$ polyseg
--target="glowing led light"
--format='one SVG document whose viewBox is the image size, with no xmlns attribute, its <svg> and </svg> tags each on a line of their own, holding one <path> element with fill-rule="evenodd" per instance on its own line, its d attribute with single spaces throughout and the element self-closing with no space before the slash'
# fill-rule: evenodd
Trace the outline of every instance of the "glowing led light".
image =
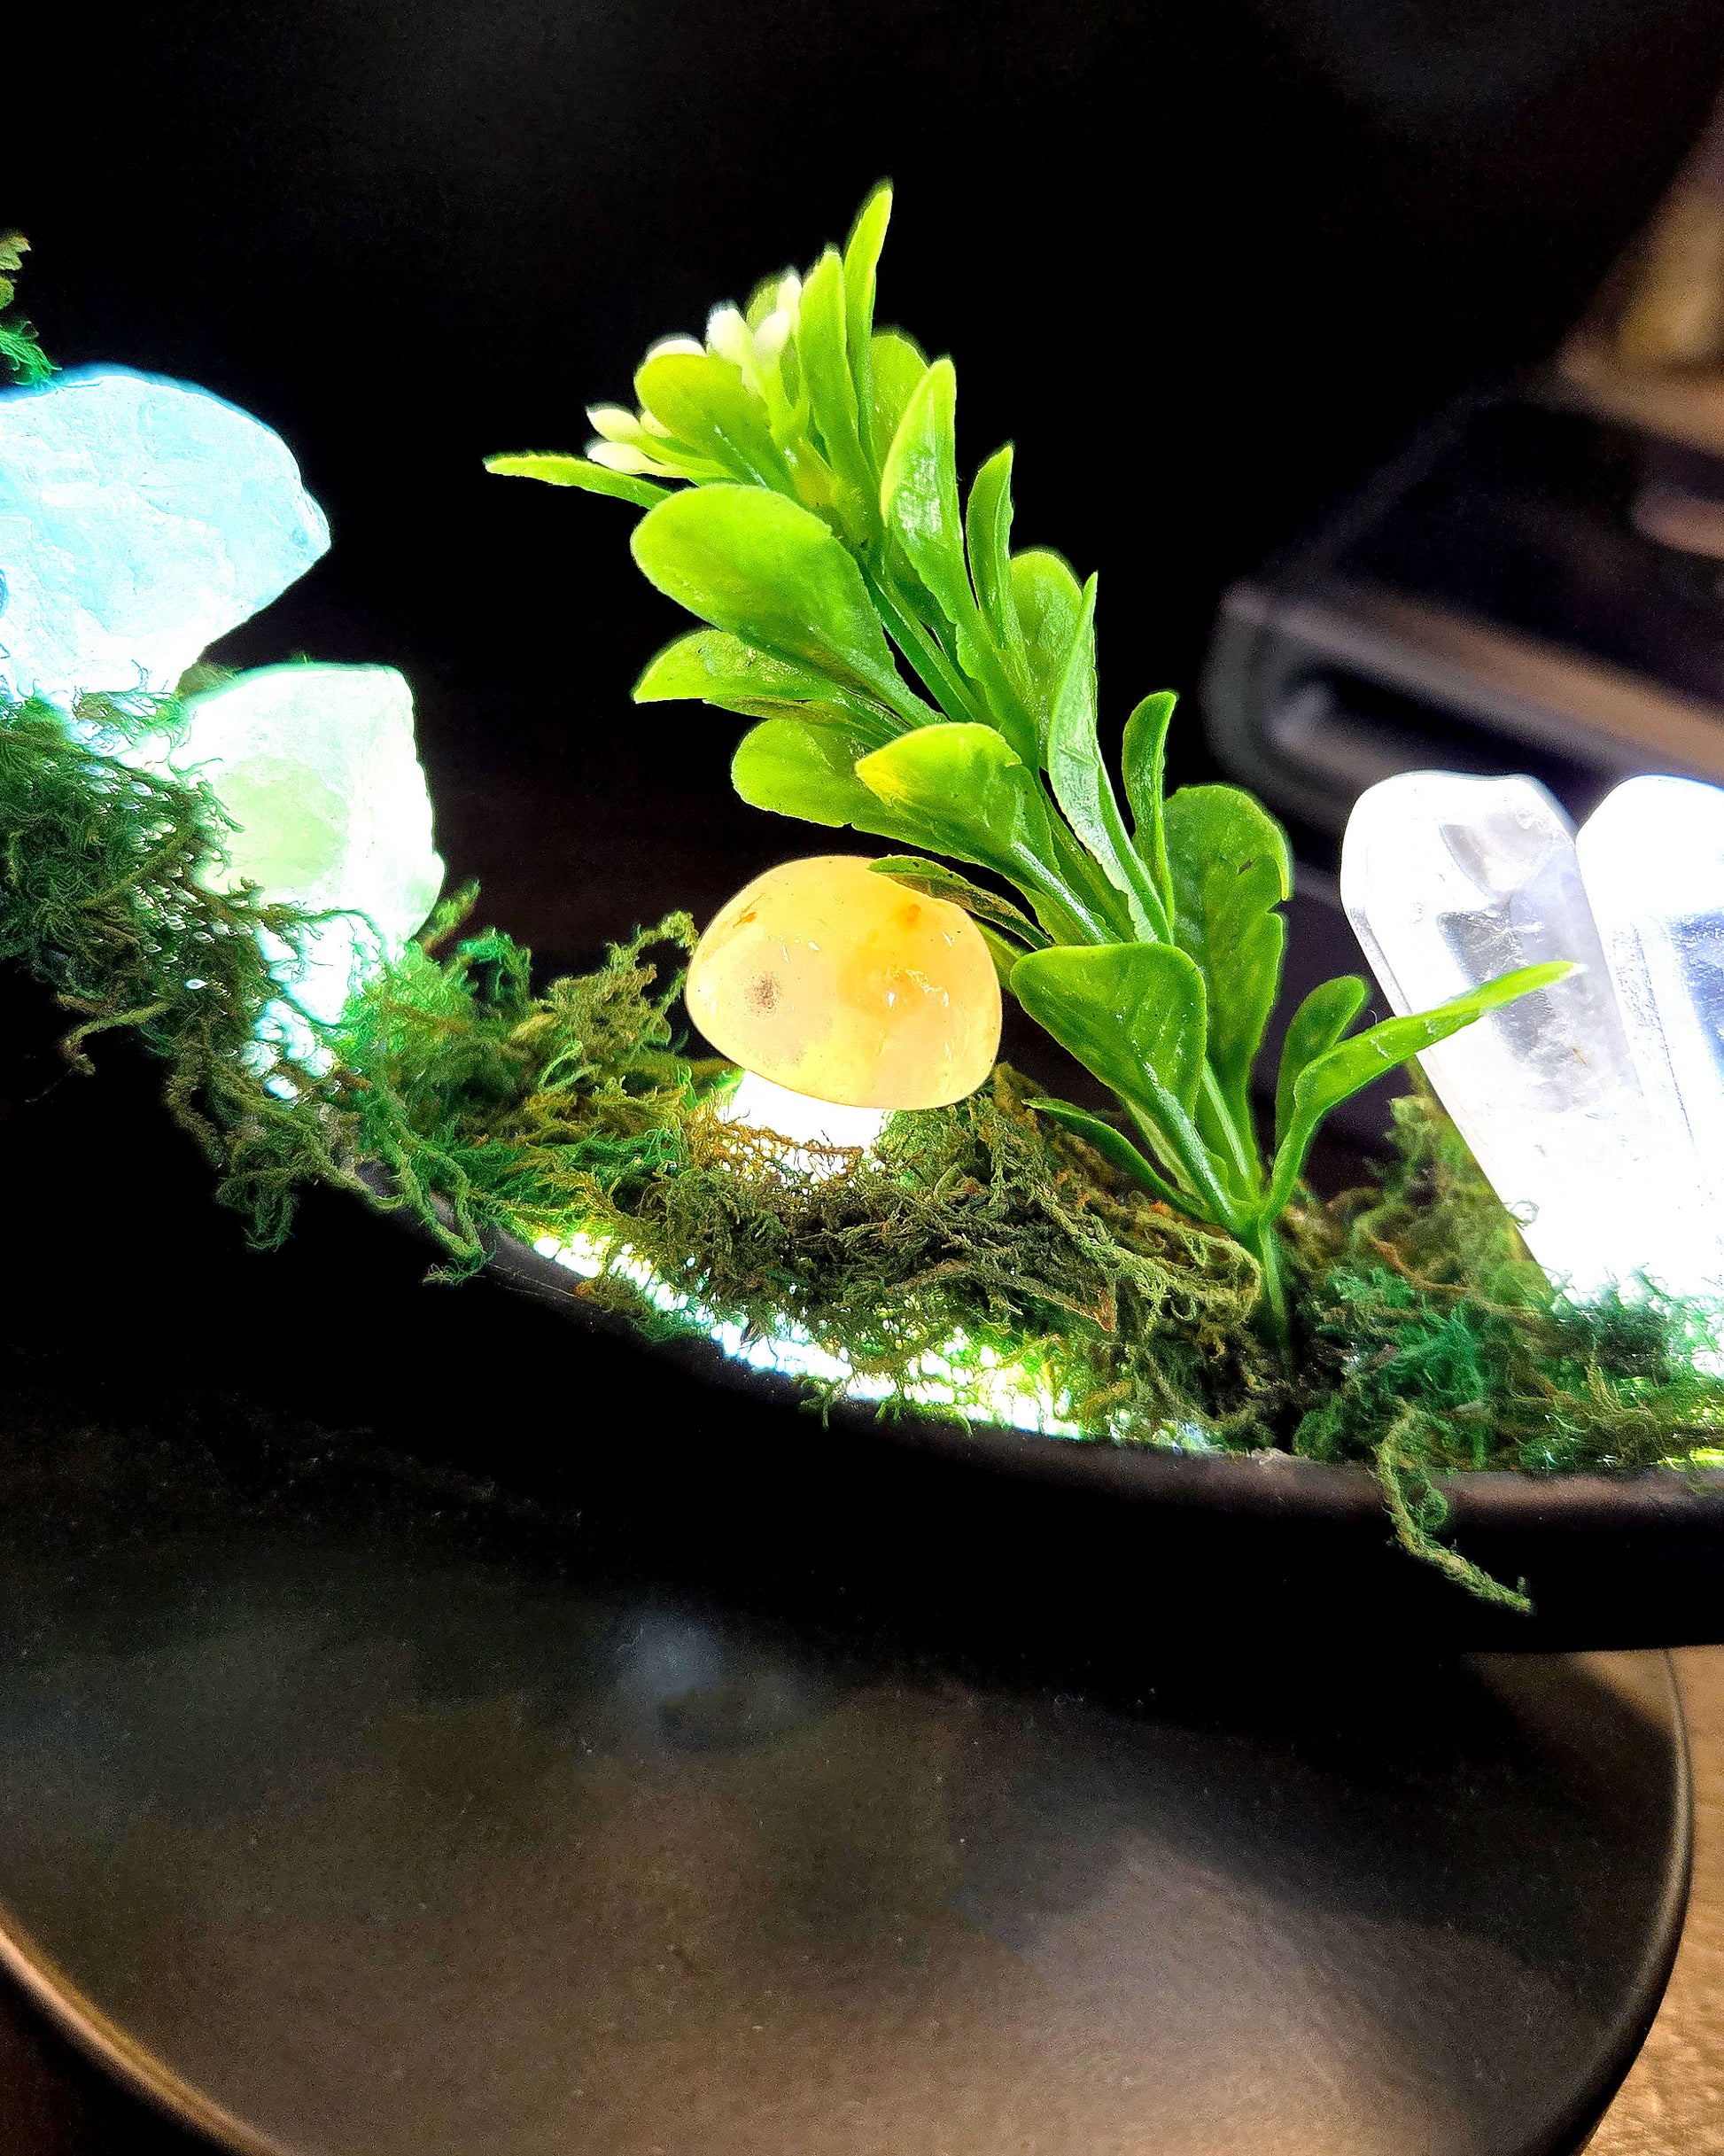
<svg viewBox="0 0 1724 2156">
<path fill-rule="evenodd" d="M 282 439 L 252 416 L 194 386 L 119 368 L 92 367 L 60 374 L 43 385 L 0 393 L 0 688 L 65 700 L 79 690 L 170 690 L 208 644 L 267 604 L 327 551 L 329 528 Z"/>
<path fill-rule="evenodd" d="M 1695 1162 L 1686 1132 L 1645 1087 L 1588 894 L 1601 848 L 1582 837 L 1580 854 L 1563 811 L 1534 780 L 1420 773 L 1394 777 L 1368 790 L 1355 808 L 1343 844 L 1342 901 L 1386 995 L 1397 1012 L 1425 1009 L 1515 967 L 1560 957 L 1578 962 L 1580 972 L 1488 1016 L 1419 1058 L 1433 1085 L 1546 1272 L 1582 1296 L 1613 1284 L 1632 1291 L 1640 1273 L 1681 1293 L 1710 1294 L 1724 1276 L 1724 1249 L 1695 1192 Z"/>
<path fill-rule="evenodd" d="M 667 1282 L 647 1260 L 621 1242 L 579 1232 L 565 1238 L 544 1235 L 532 1245 L 539 1255 L 588 1280 L 605 1274 L 628 1281 L 656 1309 L 705 1332 L 727 1357 L 751 1368 L 831 1387 L 843 1397 L 865 1403 L 897 1397 L 910 1405 L 949 1410 L 960 1415 L 1049 1436 L 1076 1438 L 1083 1434 L 1076 1423 L 1062 1413 L 1052 1385 L 1036 1372 L 954 1334 L 943 1350 L 925 1355 L 901 1387 L 875 1374 L 857 1372 L 845 1358 L 820 1346 L 802 1328 L 789 1324 L 769 1335 L 749 1335 L 736 1323 L 720 1320 L 693 1295 Z"/>
<path fill-rule="evenodd" d="M 829 1104 L 883 1109 L 934 1108 L 961 1099 L 988 1078 L 998 1051 L 1002 1014 L 998 974 L 975 924 L 960 908 L 874 874 L 865 859 L 828 856 L 794 861 L 765 873 L 719 910 L 691 961 L 684 1000 L 696 1025 L 721 1053 L 779 1086 Z"/>
</svg>

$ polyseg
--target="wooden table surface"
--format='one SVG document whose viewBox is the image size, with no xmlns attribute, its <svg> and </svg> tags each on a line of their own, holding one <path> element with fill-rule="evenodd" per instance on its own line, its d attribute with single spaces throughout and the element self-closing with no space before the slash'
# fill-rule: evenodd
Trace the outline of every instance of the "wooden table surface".
<svg viewBox="0 0 1724 2156">
<path fill-rule="evenodd" d="M 1724 1646 L 1679 1649 L 1675 1655 L 1693 1757 L 1696 1812 L 1693 1888 L 1683 1940 L 1664 2004 L 1648 2043 L 1591 2144 L 1590 2156 L 1712 2156 L 1724 2150 Z"/>
</svg>

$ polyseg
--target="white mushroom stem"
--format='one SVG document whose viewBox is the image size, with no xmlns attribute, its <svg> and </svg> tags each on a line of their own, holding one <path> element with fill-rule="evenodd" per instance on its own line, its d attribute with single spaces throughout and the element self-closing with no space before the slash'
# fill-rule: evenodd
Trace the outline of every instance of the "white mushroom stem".
<svg viewBox="0 0 1724 2156">
<path fill-rule="evenodd" d="M 889 1110 L 847 1106 L 795 1093 L 754 1073 L 747 1071 L 721 1112 L 728 1122 L 767 1132 L 786 1141 L 782 1155 L 786 1165 L 811 1173 L 835 1173 L 843 1164 L 819 1148 L 855 1148 L 868 1151 L 877 1140 Z"/>
</svg>

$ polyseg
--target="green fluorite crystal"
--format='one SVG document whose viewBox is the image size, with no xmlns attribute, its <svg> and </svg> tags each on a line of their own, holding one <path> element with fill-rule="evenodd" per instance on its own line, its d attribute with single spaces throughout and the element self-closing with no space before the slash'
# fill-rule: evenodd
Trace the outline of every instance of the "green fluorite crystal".
<svg viewBox="0 0 1724 2156">
<path fill-rule="evenodd" d="M 187 700 L 183 724 L 169 743 L 158 736 L 136 753 L 207 781 L 235 827 L 208 880 L 218 889 L 255 883 L 268 898 L 339 914 L 316 930 L 299 964 L 286 952 L 277 954 L 277 977 L 302 1008 L 319 1019 L 335 1020 L 362 975 L 398 952 L 429 915 L 441 889 L 445 866 L 433 847 L 431 803 L 415 748 L 411 690 L 401 674 L 387 667 L 295 663 L 257 669 Z"/>
</svg>

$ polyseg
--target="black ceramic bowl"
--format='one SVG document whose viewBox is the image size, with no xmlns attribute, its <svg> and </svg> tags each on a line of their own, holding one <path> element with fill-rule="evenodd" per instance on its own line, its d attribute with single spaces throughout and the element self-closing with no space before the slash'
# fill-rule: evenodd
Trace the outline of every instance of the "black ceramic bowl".
<svg viewBox="0 0 1724 2156">
<path fill-rule="evenodd" d="M 1498 1579 L 1526 1584 L 1535 1606 L 1532 1618 L 1490 1607 L 1396 1547 L 1382 1489 L 1365 1467 L 1317 1463 L 1276 1452 L 1208 1457 L 1083 1441 L 927 1413 L 882 1414 L 869 1402 L 844 1399 L 822 1409 L 806 1382 L 734 1358 L 714 1340 L 688 1334 L 654 1343 L 582 1293 L 582 1278 L 522 1242 L 501 1237 L 490 1261 L 493 1279 L 580 1328 L 586 1344 L 570 1350 L 571 1367 L 619 1372 L 646 1403 L 676 1401 L 686 1425 L 690 1390 L 711 1404 L 701 1421 L 747 1436 L 759 1460 L 776 1459 L 774 1503 L 788 1511 L 826 1483 L 819 1467 L 853 1477 L 852 1500 L 863 1513 L 881 1476 L 897 1487 L 910 1467 L 948 1485 L 927 1510 L 940 1515 L 953 1475 L 976 1481 L 973 1514 L 988 1521 L 1002 1568 L 1020 1565 L 1026 1576 L 1107 1563 L 1130 1584 L 1139 1611 L 1203 1608 L 1209 1627 L 1297 1621 L 1477 1644 L 1555 1646 L 1670 1644 L 1724 1638 L 1724 1470 L 1651 1469 L 1618 1475 L 1481 1471 L 1449 1475 L 1440 1484 L 1451 1510 L 1445 1537 Z"/>
<path fill-rule="evenodd" d="M 1308 1640 L 1315 1652 L 1415 1646 L 1621 1646 L 1724 1639 L 1724 1473 L 1545 1477 L 1478 1472 L 1448 1482 L 1453 1541 L 1498 1579 L 1527 1581 L 1534 1616 L 1489 1607 L 1396 1546 L 1383 1496 L 1367 1472 L 1274 1456 L 1185 1458 L 839 1404 L 822 1420 L 803 1385 L 742 1366 L 700 1337 L 654 1343 L 594 1304 L 567 1270 L 507 1239 L 474 1280 L 429 1286 L 426 1241 L 341 1193 L 313 1192 L 279 1251 L 245 1251 L 236 1219 L 212 1204 L 192 1148 L 165 1125 L 156 1065 L 113 1054 L 97 1082 L 67 1078 L 52 1045 L 59 1014 L 27 1003 L 10 1012 L 12 1039 L 39 1038 L 0 1124 L 17 1233 L 0 1258 L 7 1296 L 0 1343 L 9 1398 L 39 1397 L 54 1446 L 81 1423 L 125 1417 L 182 1428 L 243 1461 L 283 1417 L 317 1430 L 330 1449 L 361 1439 L 548 1500 L 594 1533 L 649 1549 L 690 1577 L 743 1578 L 763 1603 L 812 1602 L 843 1623 L 862 1606 L 907 1632 L 962 1615 L 1021 1638 L 1025 1654 L 1133 1663 L 1146 1640 L 1196 1640 L 1227 1650 Z"/>
</svg>

